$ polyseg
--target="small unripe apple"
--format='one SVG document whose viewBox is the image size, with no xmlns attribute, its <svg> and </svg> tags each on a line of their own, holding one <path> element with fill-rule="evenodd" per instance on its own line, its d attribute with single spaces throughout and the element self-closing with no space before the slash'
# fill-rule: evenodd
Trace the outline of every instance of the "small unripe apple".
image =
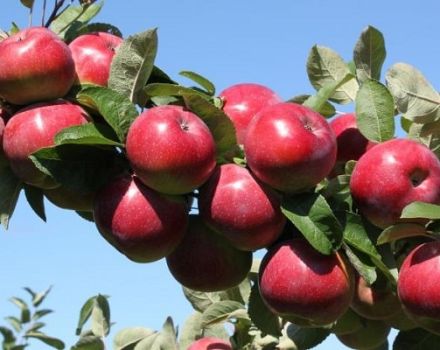
<svg viewBox="0 0 440 350">
<path fill-rule="evenodd" d="M 123 39 L 110 33 L 102 32 L 96 32 L 77 36 L 69 45 L 75 65 L 77 83 L 86 84 L 86 83 L 99 85 L 102 86 L 107 86 L 110 72 L 110 67 L 114 56 Z"/>
<path fill-rule="evenodd" d="M 339 254 L 324 255 L 315 250 L 305 239 L 294 239 L 282 243 L 270 249 L 264 257 L 262 261 L 259 273 L 259 288 L 262 299 L 273 312 L 296 324 L 298 320 L 303 320 L 311 326 L 327 325 L 335 321 L 347 311 L 353 296 L 353 274 Z"/>
<path fill-rule="evenodd" d="M 74 83 L 75 75 L 74 64 L 69 47 L 52 31 L 43 27 L 32 27 L 23 30 L 5 39 L 0 42 L 0 97 L 13 104 L 22 105 L 64 97 Z"/>
<path fill-rule="evenodd" d="M 440 204 L 440 161 L 430 149 L 414 140 L 406 139 L 393 139 L 377 145 L 372 148 L 359 159 L 353 171 L 350 182 L 350 188 L 352 196 L 362 215 L 375 225 L 381 228 L 385 228 L 400 221 L 401 213 L 404 207 L 413 202 L 418 201 L 436 204 Z"/>
<path fill-rule="evenodd" d="M 332 332 L 337 335 L 343 335 L 355 332 L 359 330 L 363 325 L 363 320 L 360 315 L 354 312 L 350 307 L 345 313 L 338 318 L 332 326 L 331 329 Z"/>
<path fill-rule="evenodd" d="M 260 110 L 267 106 L 282 102 L 281 98 L 272 90 L 262 85 L 253 83 L 241 83 L 229 87 L 222 91 L 219 95 L 224 101 L 223 110 L 233 123 L 236 131 L 237 142 L 243 145 L 249 123 Z"/>
<path fill-rule="evenodd" d="M 113 246 L 130 259 L 137 262 L 150 262 L 158 260 L 169 254 L 179 243 L 183 237 L 188 223 L 187 204 L 184 198 L 176 196 L 167 196 L 160 194 L 144 185 L 134 176 L 123 176 L 117 178 L 102 188 L 96 195 L 93 210 L 95 222 L 100 233 Z"/>
<path fill-rule="evenodd" d="M 66 209 L 80 211 L 93 211 L 93 202 L 95 194 L 94 192 L 84 192 L 74 191 L 65 187 L 61 186 L 53 189 L 48 189 L 44 190 L 44 194 L 49 201 L 53 204 L 61 208 Z"/>
<path fill-rule="evenodd" d="M 208 227 L 198 215 L 191 215 L 188 229 L 182 241 L 171 254 L 168 255 L 166 259 L 168 267 L 171 273 L 178 282 L 187 287 L 195 290 L 208 292 L 225 290 L 235 286 L 245 279 L 252 265 L 252 253 L 236 249 L 229 243 L 227 239 L 217 233 Z"/>
<path fill-rule="evenodd" d="M 3 146 L 5 154 L 10 163 L 11 168 L 16 175 L 18 177 L 26 183 L 41 188 L 53 188 L 58 186 L 53 179 L 42 172 L 34 165 L 29 156 L 41 148 L 53 146 L 56 134 L 65 128 L 77 125 L 88 123 L 88 115 L 80 106 L 61 100 L 56 101 L 41 103 L 32 105 L 20 110 L 8 121 L 4 131 L 3 140 Z"/>
<path fill-rule="evenodd" d="M 337 335 L 337 338 L 346 346 L 353 349 L 362 350 L 372 350 L 378 347 L 384 343 L 387 339 L 389 333 L 391 329 L 387 324 L 380 320 L 374 320 L 364 319 L 362 323 L 362 327 L 354 332 L 342 335 Z"/>
<path fill-rule="evenodd" d="M 285 218 L 280 209 L 280 196 L 266 185 L 258 181 L 246 168 L 233 164 L 226 164 L 219 167 L 199 191 L 199 208 L 202 218 L 213 228 L 228 239 L 236 248 L 251 251 L 266 247 L 274 242 L 280 235 L 286 222 Z"/>
<path fill-rule="evenodd" d="M 187 350 L 232 350 L 232 347 L 230 343 L 222 339 L 213 337 L 204 337 L 194 342 L 189 346 Z"/>
<path fill-rule="evenodd" d="M 249 125 L 246 139 L 244 145 L 244 149 L 248 165 L 257 178 L 276 189 L 285 192 L 300 192 L 310 189 L 326 177 L 333 168 L 336 158 L 336 140 L 333 132 L 327 122 L 320 114 L 302 105 L 291 103 L 280 103 L 265 108 L 259 112 Z"/>
<path fill-rule="evenodd" d="M 179 106 L 170 105 L 154 107 L 144 112 L 135 119 L 128 132 L 126 144 L 127 157 L 135 173 L 143 183 L 159 192 L 170 194 L 183 194 L 188 193 L 199 187 L 207 180 L 214 170 L 216 165 L 214 140 L 206 124 L 195 114 Z"/>
</svg>

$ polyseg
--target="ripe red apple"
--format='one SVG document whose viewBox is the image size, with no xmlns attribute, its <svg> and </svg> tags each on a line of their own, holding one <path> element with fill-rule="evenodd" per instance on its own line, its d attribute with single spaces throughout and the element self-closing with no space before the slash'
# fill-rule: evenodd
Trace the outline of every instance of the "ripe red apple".
<svg viewBox="0 0 440 350">
<path fill-rule="evenodd" d="M 133 123 L 128 132 L 126 144 L 127 156 L 136 175 L 148 186 L 159 192 L 170 194 L 180 194 L 189 193 L 203 184 L 215 169 L 216 162 L 215 157 L 215 143 L 210 131 L 204 122 L 193 113 L 179 106 L 170 105 L 154 107 L 142 113 Z"/>
<path fill-rule="evenodd" d="M 389 333 L 391 329 L 387 324 L 380 320 L 374 320 L 364 319 L 362 323 L 362 327 L 354 332 L 342 335 L 337 335 L 337 338 L 345 345 L 353 349 L 364 350 L 372 350 L 378 347 L 384 343 L 387 339 Z"/>
<path fill-rule="evenodd" d="M 26 183 L 41 188 L 52 188 L 57 186 L 54 182 L 54 180 L 39 170 L 29 158 L 29 155 L 41 148 L 54 145 L 54 139 L 57 133 L 63 129 L 71 126 L 84 124 L 88 122 L 88 116 L 84 110 L 79 106 L 62 100 L 42 103 L 32 105 L 18 111 L 8 122 L 4 130 L 3 143 L 4 152 L 10 163 L 11 168 L 16 175 Z"/>
<path fill-rule="evenodd" d="M 252 265 L 252 253 L 236 249 L 223 237 L 208 227 L 198 215 L 191 215 L 188 229 L 182 241 L 177 247 L 166 259 L 168 267 L 171 273 L 178 282 L 187 287 L 195 290 L 208 292 L 225 290 L 235 286 L 245 279 Z"/>
<path fill-rule="evenodd" d="M 440 286 L 439 282 L 440 276 L 440 241 L 434 241 L 426 243 L 420 245 L 410 252 L 404 261 L 399 272 L 398 285 L 398 295 L 405 311 L 411 319 L 424 328 L 425 328 L 440 335 Z"/>
<path fill-rule="evenodd" d="M 139 179 L 134 176 L 124 176 L 117 178 L 102 188 L 96 195 L 93 210 L 95 222 L 100 233 L 113 246 L 130 259 L 137 262 L 150 262 L 158 260 L 169 254 L 181 240 L 186 230 L 188 221 L 187 204 L 184 198 L 176 196 L 166 196 L 158 193 L 142 184 Z"/>
<path fill-rule="evenodd" d="M 335 321 L 347 311 L 353 295 L 353 276 L 351 271 L 338 253 L 327 255 L 320 254 L 303 239 L 292 239 L 270 249 L 264 257 L 262 261 L 259 273 L 259 288 L 262 299 L 273 312 L 292 322 L 314 326 L 319 326 L 329 324 Z"/>
<path fill-rule="evenodd" d="M 291 103 L 281 103 L 262 109 L 249 125 L 246 139 L 244 145 L 244 149 L 248 165 L 257 178 L 276 189 L 285 192 L 299 192 L 310 189 L 327 176 L 335 164 L 336 154 L 336 140 L 333 132 L 327 122 L 321 115 L 302 105 Z"/>
<path fill-rule="evenodd" d="M 232 350 L 231 344 L 228 342 L 223 340 L 223 339 L 212 337 L 204 337 L 194 342 L 189 346 L 187 350 Z"/>
<path fill-rule="evenodd" d="M 61 186 L 56 188 L 44 190 L 44 194 L 49 201 L 53 204 L 61 208 L 79 211 L 84 211 L 91 212 L 93 209 L 93 201 L 95 196 L 95 192 L 84 192 L 74 191 L 65 187 Z"/>
<path fill-rule="evenodd" d="M 219 167 L 199 191 L 199 208 L 202 218 L 213 228 L 228 239 L 232 245 L 239 249 L 253 251 L 267 246 L 274 242 L 280 235 L 286 222 L 285 218 L 280 209 L 280 196 L 270 188 L 256 180 L 246 168 L 233 164 L 226 164 Z"/>
<path fill-rule="evenodd" d="M 59 98 L 64 96 L 69 90 L 74 82 L 75 76 L 74 64 L 71 53 L 67 45 L 50 30 L 42 27 L 31 27 L 0 41 L 0 97 L 13 104 L 22 105 Z"/>
<path fill-rule="evenodd" d="M 281 98 L 272 90 L 262 85 L 253 83 L 244 83 L 231 86 L 222 91 L 219 96 L 224 100 L 223 110 L 233 123 L 236 130 L 237 141 L 239 144 L 243 144 L 249 123 L 260 110 L 267 106 L 282 102 Z"/>
<path fill-rule="evenodd" d="M 104 32 L 96 32 L 77 36 L 69 45 L 75 65 L 77 80 L 80 84 L 90 83 L 102 86 L 107 86 L 109 77 L 112 60 L 118 47 L 122 43 L 123 39 L 117 36 Z"/>
<path fill-rule="evenodd" d="M 393 139 L 375 146 L 362 156 L 357 163 L 351 176 L 350 187 L 351 193 L 361 213 L 372 223 L 382 229 L 398 222 L 403 208 L 412 202 L 419 201 L 436 204 L 440 204 L 440 161 L 433 152 L 423 145 L 413 140 L 407 139 Z"/>
</svg>

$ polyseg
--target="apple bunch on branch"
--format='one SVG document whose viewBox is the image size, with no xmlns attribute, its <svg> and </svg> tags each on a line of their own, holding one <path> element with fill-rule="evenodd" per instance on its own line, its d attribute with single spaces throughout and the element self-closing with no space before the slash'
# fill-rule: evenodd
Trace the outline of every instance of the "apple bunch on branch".
<svg viewBox="0 0 440 350">
<path fill-rule="evenodd" d="M 0 43 L 0 79 L 2 151 L 0 175 L 0 219 L 6 229 L 21 190 L 35 213 L 45 220 L 44 197 L 61 208 L 75 210 L 81 217 L 94 222 L 101 235 L 120 252 L 135 262 L 146 263 L 165 258 L 172 276 L 184 286 L 186 296 L 195 307 L 202 330 L 230 321 L 235 326 L 229 341 L 235 349 L 312 348 L 334 332 L 343 344 L 356 349 L 387 349 L 387 336 L 392 326 L 400 330 L 393 347 L 400 350 L 422 337 L 437 342 L 440 332 L 439 258 L 440 208 L 440 96 L 421 73 L 409 64 L 397 63 L 387 70 L 384 84 L 380 80 L 386 54 L 384 38 L 378 30 L 369 26 L 361 33 L 348 63 L 329 47 L 313 46 L 307 61 L 307 72 L 316 95 L 299 95 L 285 102 L 270 88 L 252 83 L 234 84 L 217 95 L 213 83 L 193 71 L 180 72 L 197 86 L 186 87 L 176 82 L 155 64 L 158 42 L 155 28 L 123 39 L 120 31 L 110 24 L 90 23 L 102 6 L 102 2 L 85 2 L 56 9 L 47 26 L 19 30 L 15 25 Z M 335 104 L 354 104 L 351 114 L 336 113 Z M 267 250 L 261 263 L 253 258 L 254 251 Z M 407 136 L 395 137 L 398 122 Z M 199 329 L 194 341 L 204 335 Z M 213 302 L 198 305 L 205 298 Z"/>
</svg>

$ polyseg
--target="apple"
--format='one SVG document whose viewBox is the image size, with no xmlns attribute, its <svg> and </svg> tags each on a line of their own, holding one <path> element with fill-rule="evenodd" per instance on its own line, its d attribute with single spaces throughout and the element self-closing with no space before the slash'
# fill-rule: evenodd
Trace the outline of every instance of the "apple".
<svg viewBox="0 0 440 350">
<path fill-rule="evenodd" d="M 401 308 L 399 312 L 390 317 L 383 320 L 383 321 L 391 327 L 402 331 L 407 331 L 419 327 L 414 321 L 410 319 L 406 313 L 404 312 L 402 308 Z"/>
<path fill-rule="evenodd" d="M 386 342 L 389 333 L 391 329 L 387 324 L 380 320 L 374 320 L 364 319 L 362 323 L 362 327 L 356 331 L 351 333 L 340 335 L 336 335 L 339 341 L 340 341 L 346 346 L 353 349 L 364 350 L 373 350 L 381 345 Z"/>
<path fill-rule="evenodd" d="M 252 265 L 252 253 L 236 249 L 223 237 L 208 227 L 198 215 L 190 215 L 189 226 L 184 238 L 174 251 L 166 257 L 166 262 L 171 273 L 178 282 L 187 287 L 198 291 L 209 292 L 226 290 L 235 286 L 245 279 Z"/>
<path fill-rule="evenodd" d="M 239 144 L 243 144 L 249 123 L 260 110 L 267 106 L 282 102 L 281 98 L 272 90 L 262 85 L 253 83 L 242 83 L 240 84 L 236 84 L 225 89 L 218 95 L 224 100 L 223 110 L 233 123 L 236 131 L 237 141 Z"/>
<path fill-rule="evenodd" d="M 0 97 L 13 104 L 22 105 L 56 99 L 65 96 L 73 84 L 75 77 L 75 71 L 73 59 L 69 48 L 57 35 L 47 28 L 39 27 L 33 27 L 23 30 L 5 39 L 0 42 Z"/>
<path fill-rule="evenodd" d="M 248 165 L 257 178 L 274 188 L 281 191 L 291 193 L 304 191 L 313 187 L 327 176 L 334 166 L 336 158 L 336 141 L 335 136 L 327 122 L 321 115 L 307 107 L 293 103 L 281 103 L 264 108 L 259 112 L 249 125 L 246 139 L 244 145 L 244 149 Z"/>
<path fill-rule="evenodd" d="M 369 319 L 384 319 L 389 318 L 398 313 L 401 309 L 400 302 L 395 292 L 385 280 L 385 277 L 379 278 L 373 285 L 369 286 L 363 277 L 356 275 L 355 290 L 353 299 L 350 306 L 354 310 L 360 315 Z"/>
<path fill-rule="evenodd" d="M 413 321 L 432 332 L 440 334 L 440 285 L 438 282 L 440 278 L 440 272 L 439 268 L 440 262 L 440 241 L 434 241 L 421 244 L 410 252 L 405 259 L 400 269 L 399 273 L 397 289 L 399 298 L 403 306 L 404 310 Z"/>
<path fill-rule="evenodd" d="M 142 113 L 132 124 L 129 129 L 126 142 L 127 157 L 135 173 L 143 183 L 159 192 L 170 194 L 183 194 L 188 193 L 199 187 L 207 180 L 214 170 L 216 165 L 214 140 L 206 124 L 196 115 L 180 106 L 170 105 L 154 107 Z"/>
<path fill-rule="evenodd" d="M 110 33 L 102 32 L 96 32 L 77 36 L 69 45 L 75 65 L 76 77 L 76 82 L 82 84 L 88 83 L 103 86 L 107 86 L 110 72 L 110 68 L 112 61 L 117 49 L 123 41 L 123 39 Z"/>
<path fill-rule="evenodd" d="M 61 208 L 66 209 L 81 211 L 91 212 L 93 209 L 93 202 L 95 194 L 94 192 L 84 192 L 74 191 L 65 187 L 61 186 L 56 188 L 44 190 L 44 194 L 49 201 L 53 204 Z"/>
<path fill-rule="evenodd" d="M 344 166 L 347 161 L 352 160 L 357 160 L 368 150 L 377 143 L 368 140 L 357 128 L 356 117 L 355 113 L 348 113 L 346 114 L 341 114 L 330 121 L 330 125 L 336 137 L 337 145 L 337 155 L 335 167 L 331 174 L 332 177 L 344 173 Z"/>
<path fill-rule="evenodd" d="M 412 202 L 419 201 L 436 204 L 440 204 L 440 161 L 430 149 L 414 140 L 406 139 L 393 139 L 377 145 L 364 154 L 357 163 L 353 171 L 350 182 L 350 188 L 352 196 L 362 215 L 375 225 L 382 229 L 399 222 L 403 208 Z"/>
<path fill-rule="evenodd" d="M 239 249 L 253 251 L 270 245 L 279 237 L 287 220 L 280 210 L 280 196 L 269 187 L 259 182 L 246 168 L 233 164 L 225 164 L 218 168 L 199 191 L 199 208 L 202 218 L 213 228 L 228 239 L 233 246 Z"/>
<path fill-rule="evenodd" d="M 94 219 L 99 232 L 111 244 L 130 259 L 136 262 L 153 262 L 166 256 L 179 244 L 185 233 L 188 221 L 188 209 L 186 200 L 179 196 L 165 196 L 147 187 L 135 176 L 119 176 L 102 188 L 96 195 L 93 208 Z"/>
<path fill-rule="evenodd" d="M 363 320 L 360 315 L 354 312 L 350 307 L 345 313 L 338 318 L 332 326 L 331 329 L 332 332 L 337 335 L 343 335 L 355 332 L 359 330 L 359 329 L 363 327 Z"/>
<path fill-rule="evenodd" d="M 305 239 L 293 239 L 284 242 L 268 250 L 261 263 L 259 274 L 259 288 L 261 296 L 268 308 L 283 318 L 299 325 L 320 326 L 334 322 L 346 312 L 352 299 L 354 289 L 352 272 L 338 253 L 324 255 L 315 250 Z"/>
<path fill-rule="evenodd" d="M 88 122 L 88 114 L 79 106 L 63 100 L 54 101 L 34 104 L 20 110 L 10 118 L 4 130 L 3 141 L 3 147 L 6 158 L 9 160 L 12 171 L 24 182 L 31 185 L 42 188 L 53 188 L 58 186 L 53 179 L 39 170 L 28 157 L 41 148 L 54 146 L 54 139 L 57 133 L 63 129 L 72 126 L 84 124 Z"/>
<path fill-rule="evenodd" d="M 213 337 L 204 337 L 194 342 L 189 346 L 187 350 L 232 350 L 232 347 L 230 343 L 222 339 Z"/>
</svg>

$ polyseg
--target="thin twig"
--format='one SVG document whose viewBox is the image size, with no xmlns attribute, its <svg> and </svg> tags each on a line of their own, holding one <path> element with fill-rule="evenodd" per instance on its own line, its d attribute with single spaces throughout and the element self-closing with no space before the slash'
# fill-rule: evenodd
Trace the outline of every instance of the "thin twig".
<svg viewBox="0 0 440 350">
<path fill-rule="evenodd" d="M 47 3 L 46 5 L 46 0 L 44 0 L 43 3 L 43 7 L 42 18 L 41 25 L 44 26 L 45 20 L 46 7 Z"/>
<path fill-rule="evenodd" d="M 57 17 L 58 13 L 58 12 L 63 6 L 65 2 L 65 0 L 55 0 L 55 5 L 53 10 L 44 26 L 47 27 L 49 27 L 52 21 Z"/>
</svg>

